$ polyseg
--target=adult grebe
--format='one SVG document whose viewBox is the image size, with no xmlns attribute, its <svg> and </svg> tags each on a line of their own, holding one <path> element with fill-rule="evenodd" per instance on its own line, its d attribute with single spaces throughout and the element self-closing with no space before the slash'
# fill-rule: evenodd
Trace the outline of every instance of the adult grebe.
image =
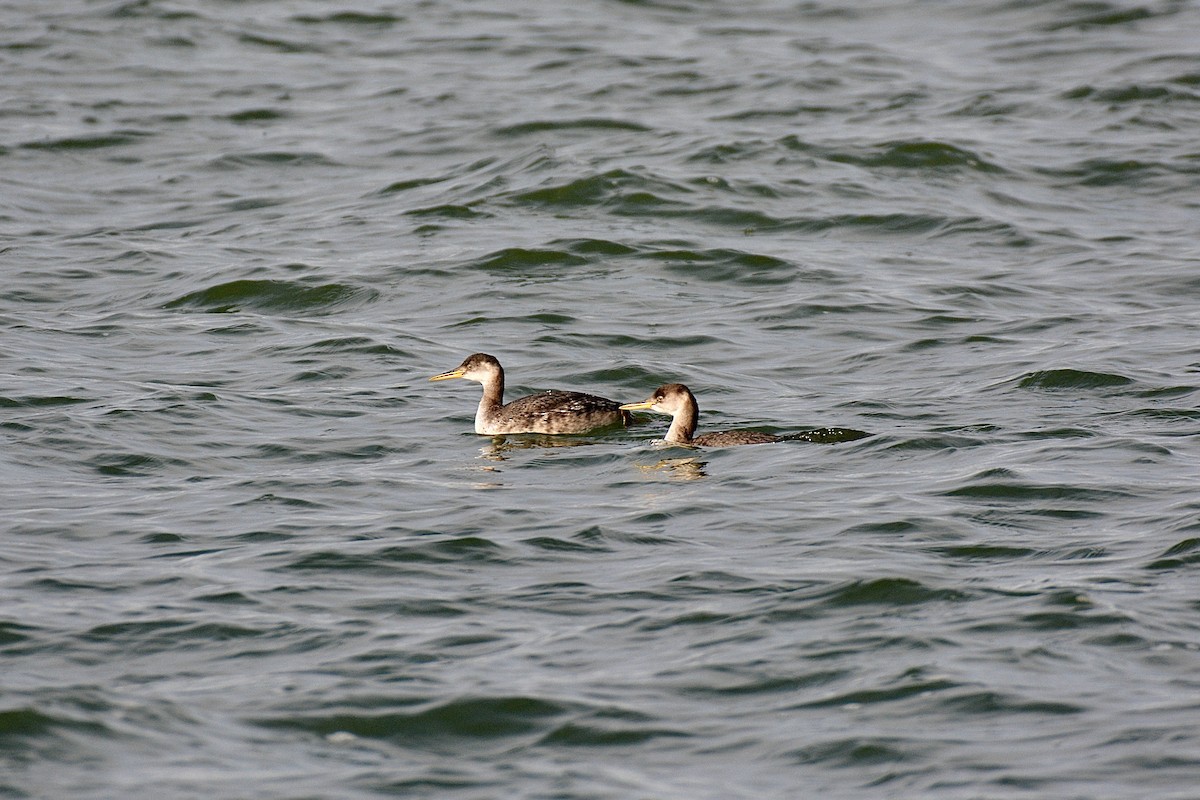
<svg viewBox="0 0 1200 800">
<path fill-rule="evenodd" d="M 726 446 L 767 443 L 783 441 L 781 437 L 749 430 L 720 431 L 694 437 L 699 410 L 695 397 L 687 387 L 681 384 L 675 383 L 664 385 L 655 390 L 651 397 L 643 402 L 620 405 L 620 409 L 625 411 L 646 410 L 671 415 L 673 419 L 665 438 L 667 443 L 702 446 Z"/>
<path fill-rule="evenodd" d="M 778 436 L 750 430 L 719 431 L 694 437 L 699 410 L 694 396 L 687 386 L 676 383 L 662 385 L 644 402 L 620 405 L 621 411 L 648 410 L 671 415 L 673 419 L 665 438 L 666 442 L 675 444 L 714 447 L 768 443 L 784 441 L 804 441 L 821 444 L 832 444 L 853 441 L 871 436 L 869 432 L 848 428 L 823 428 L 806 430 L 782 436 Z"/>
<path fill-rule="evenodd" d="M 461 378 L 483 384 L 483 394 L 475 418 L 475 433 L 487 435 L 526 433 L 559 434 L 575 434 L 628 424 L 630 414 L 621 410 L 616 402 L 600 397 L 579 392 L 551 390 L 503 403 L 504 371 L 496 357 L 482 353 L 469 355 L 456 369 L 428 378 L 433 381 Z"/>
</svg>

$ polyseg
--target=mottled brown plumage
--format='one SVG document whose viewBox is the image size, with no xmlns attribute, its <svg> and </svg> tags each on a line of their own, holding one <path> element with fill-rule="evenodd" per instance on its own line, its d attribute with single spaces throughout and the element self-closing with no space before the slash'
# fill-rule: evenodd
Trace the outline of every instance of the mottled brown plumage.
<svg viewBox="0 0 1200 800">
<path fill-rule="evenodd" d="M 475 433 L 487 435 L 530 433 L 553 434 L 577 434 L 627 424 L 630 414 L 621 410 L 616 402 L 600 397 L 579 392 L 551 390 L 517 399 L 507 404 L 503 404 L 504 372 L 497 358 L 487 354 L 477 353 L 469 356 L 454 370 L 431 377 L 430 381 L 462 378 L 483 384 L 483 394 L 475 418 Z"/>
</svg>

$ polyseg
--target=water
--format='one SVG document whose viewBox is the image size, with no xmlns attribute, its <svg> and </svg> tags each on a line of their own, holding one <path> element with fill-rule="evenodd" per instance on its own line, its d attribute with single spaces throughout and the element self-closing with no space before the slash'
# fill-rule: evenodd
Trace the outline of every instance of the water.
<svg viewBox="0 0 1200 800">
<path fill-rule="evenodd" d="M 330 798 L 1193 797 L 1200 763 L 1196 566 L 1200 559 L 1200 355 L 1200 148 L 1200 11 L 1194 3 L 822 3 L 588 2 L 584 3 L 28 2 L 9 4 L 0 43 L 0 327 L 0 508 L 0 798 Z M 655 446 L 664 418 L 610 436 L 492 441 L 470 433 L 478 386 L 425 381 L 483 349 L 508 367 L 510 397 L 545 387 L 580 389 L 632 403 L 666 380 L 688 383 L 701 402 L 701 429 L 859 427 L 874 437 L 828 446 L 800 442 L 699 452 Z"/>
</svg>

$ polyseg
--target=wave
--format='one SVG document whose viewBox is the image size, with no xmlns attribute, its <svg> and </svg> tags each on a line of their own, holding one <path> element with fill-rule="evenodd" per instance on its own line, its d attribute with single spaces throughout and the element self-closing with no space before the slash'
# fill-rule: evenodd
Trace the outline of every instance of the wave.
<svg viewBox="0 0 1200 800">
<path fill-rule="evenodd" d="M 272 279 L 243 279 L 218 284 L 186 294 L 166 303 L 164 309 L 196 311 L 207 313 L 231 313 L 250 311 L 268 314 L 306 314 L 327 313 L 346 306 L 370 302 L 379 297 L 376 290 L 344 283 L 331 283 L 312 285 L 295 281 Z"/>
<path fill-rule="evenodd" d="M 1135 383 L 1133 379 L 1120 374 L 1067 368 L 1040 370 L 1028 373 L 1016 380 L 1017 388 L 1054 391 L 1059 390 L 1087 390 L 1129 386 Z"/>
</svg>

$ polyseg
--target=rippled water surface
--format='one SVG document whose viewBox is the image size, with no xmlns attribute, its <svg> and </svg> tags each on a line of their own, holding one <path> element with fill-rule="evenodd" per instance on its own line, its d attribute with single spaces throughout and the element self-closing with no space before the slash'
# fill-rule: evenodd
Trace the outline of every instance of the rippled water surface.
<svg viewBox="0 0 1200 800">
<path fill-rule="evenodd" d="M 1200 445 L 1200 7 L 1191 2 L 600 2 L 221 2 L 214 0 L 10 2 L 0 36 L 0 528 L 0 797 L 23 798 L 1001 798 L 1195 797 L 1200 764 Z M 663 382 L 686 382 L 700 399 L 700 431 L 742 426 L 779 434 L 827 426 L 869 430 L 869 439 L 698 450 L 661 446 L 665 417 L 599 436 L 486 438 L 471 433 L 478 385 L 426 382 L 478 350 L 504 361 L 510 397 L 553 386 L 638 402 Z"/>
</svg>

